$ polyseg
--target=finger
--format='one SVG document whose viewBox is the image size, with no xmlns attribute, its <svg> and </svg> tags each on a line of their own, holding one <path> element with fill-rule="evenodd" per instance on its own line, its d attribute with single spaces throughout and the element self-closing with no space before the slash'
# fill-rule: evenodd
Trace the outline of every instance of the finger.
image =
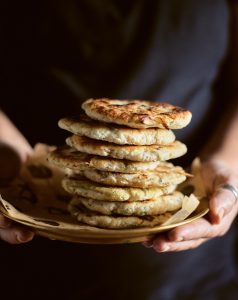
<svg viewBox="0 0 238 300">
<path fill-rule="evenodd" d="M 0 228 L 6 228 L 10 226 L 12 222 L 12 221 L 1 214 L 0 215 Z"/>
<path fill-rule="evenodd" d="M 30 241 L 34 237 L 34 233 L 32 231 L 25 227 L 20 225 L 15 224 L 5 229 L 0 229 L 0 239 L 1 239 L 11 244 L 17 244 L 24 243 Z"/>
<path fill-rule="evenodd" d="M 186 241 L 178 242 L 171 242 L 168 240 L 164 238 L 160 238 L 153 241 L 153 249 L 158 252 L 174 252 L 183 251 L 191 249 L 193 249 L 199 246 L 207 240 L 206 238 L 202 238 L 195 240 Z"/>
<path fill-rule="evenodd" d="M 142 242 L 142 245 L 146 247 L 147 248 L 151 248 L 153 245 L 153 240 L 147 240 L 149 241 Z"/>
<path fill-rule="evenodd" d="M 234 209 L 235 209 L 236 203 L 237 202 L 233 194 L 229 190 L 223 189 L 219 189 L 212 197 L 210 201 L 210 213 L 211 219 L 213 223 L 217 224 L 221 223 L 222 219 L 227 215 Z"/>
<path fill-rule="evenodd" d="M 202 238 L 208 238 L 212 237 L 213 233 L 212 225 L 206 219 L 202 218 L 200 219 L 195 221 L 188 224 L 182 225 L 175 228 L 168 232 L 167 236 L 165 235 L 160 235 L 155 239 L 149 240 L 143 243 L 144 246 L 148 248 L 153 246 L 154 241 L 157 240 L 161 240 L 169 242 L 180 242 L 185 241 L 196 240 Z"/>
<path fill-rule="evenodd" d="M 179 226 L 173 229 L 168 233 L 168 237 L 169 241 L 176 242 L 186 241 L 199 239 L 202 238 L 208 238 L 212 237 L 213 231 L 212 225 L 205 218 L 201 218 L 191 223 Z"/>
</svg>

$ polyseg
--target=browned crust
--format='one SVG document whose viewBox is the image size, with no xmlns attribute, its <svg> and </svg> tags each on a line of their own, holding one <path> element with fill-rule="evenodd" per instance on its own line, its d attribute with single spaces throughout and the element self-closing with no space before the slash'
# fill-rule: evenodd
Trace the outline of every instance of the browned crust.
<svg viewBox="0 0 238 300">
<path fill-rule="evenodd" d="M 92 155 L 96 155 L 110 157 L 118 159 L 126 159 L 134 161 L 149 161 L 166 160 L 179 157 L 186 153 L 187 150 L 186 145 L 178 141 L 175 141 L 169 144 L 165 145 L 147 145 L 143 146 L 133 145 L 119 145 L 111 143 L 99 141 L 84 137 L 74 135 L 66 139 L 66 144 L 80 151 L 85 152 Z"/>
<path fill-rule="evenodd" d="M 123 124 L 131 127 L 138 128 L 159 127 L 157 128 L 176 129 L 181 128 L 185 126 L 190 122 L 191 118 L 191 112 L 182 108 L 175 106 L 171 104 L 160 102 L 155 102 L 135 100 L 115 100 L 104 98 L 99 99 L 90 99 L 84 102 L 82 107 L 85 111 L 87 115 L 94 119 L 98 119 L 106 122 L 110 122 L 119 124 Z"/>
<path fill-rule="evenodd" d="M 62 146 L 55 149 L 48 154 L 47 159 L 49 162 L 63 168 L 68 167 L 74 169 L 78 169 L 83 170 L 89 168 L 89 166 L 90 160 L 92 156 L 88 155 L 88 154 L 77 151 L 74 149 L 68 146 Z"/>
</svg>

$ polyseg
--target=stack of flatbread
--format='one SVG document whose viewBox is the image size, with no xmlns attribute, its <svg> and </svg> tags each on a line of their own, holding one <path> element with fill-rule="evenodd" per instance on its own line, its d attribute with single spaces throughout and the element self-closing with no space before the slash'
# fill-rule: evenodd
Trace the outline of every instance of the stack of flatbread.
<svg viewBox="0 0 238 300">
<path fill-rule="evenodd" d="M 184 155 L 187 150 L 186 146 L 176 139 L 172 130 L 185 127 L 191 121 L 191 112 L 166 103 L 157 103 L 145 101 L 131 100 L 90 99 L 81 104 L 85 113 L 75 118 L 64 118 L 59 121 L 59 127 L 73 133 L 66 140 L 67 146 L 59 147 L 50 154 L 49 159 L 52 163 L 64 168 L 66 175 L 62 182 L 64 189 L 72 195 L 69 207 L 70 212 L 81 222 L 97 227 L 118 229 L 144 227 L 159 225 L 172 216 L 182 205 L 184 195 L 176 189 L 179 184 L 186 180 L 187 173 L 180 167 L 165 161 Z"/>
</svg>

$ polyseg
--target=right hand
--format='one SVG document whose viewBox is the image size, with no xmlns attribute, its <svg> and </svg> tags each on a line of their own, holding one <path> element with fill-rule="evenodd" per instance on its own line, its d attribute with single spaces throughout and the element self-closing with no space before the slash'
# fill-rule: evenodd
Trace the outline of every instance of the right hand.
<svg viewBox="0 0 238 300">
<path fill-rule="evenodd" d="M 11 244 L 15 244 L 24 243 L 30 241 L 34 236 L 34 232 L 27 227 L 12 221 L 4 216 L 0 212 L 0 239 L 7 242 Z M 21 160 L 15 151 L 4 143 L 0 143 L 0 165 L 1 169 L 0 180 L 4 182 L 12 179 L 17 175 L 21 165 Z"/>
</svg>

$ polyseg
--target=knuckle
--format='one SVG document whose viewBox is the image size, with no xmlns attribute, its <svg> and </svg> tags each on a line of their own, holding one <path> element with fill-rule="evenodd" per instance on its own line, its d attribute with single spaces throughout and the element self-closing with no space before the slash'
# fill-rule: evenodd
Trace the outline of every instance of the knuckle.
<svg viewBox="0 0 238 300">
<path fill-rule="evenodd" d="M 169 232 L 168 237 L 169 235 L 169 239 L 173 241 L 177 241 L 180 237 L 181 235 L 180 231 L 176 230 L 172 230 L 174 231 Z"/>
<path fill-rule="evenodd" d="M 229 200 L 229 203 L 228 201 L 226 206 L 224 206 L 225 215 L 226 215 L 231 212 L 234 207 L 235 203 L 235 201 L 231 200 Z"/>
<path fill-rule="evenodd" d="M 19 239 L 18 231 L 13 227 L 14 228 L 0 229 L 0 239 L 8 243 L 9 244 L 16 245 L 14 244 L 19 244 L 21 241 Z"/>
<path fill-rule="evenodd" d="M 21 243 L 15 238 L 11 239 L 5 241 L 12 245 L 16 245 Z"/>
<path fill-rule="evenodd" d="M 217 237 L 222 237 L 225 233 L 226 232 L 220 231 L 217 235 Z"/>
<path fill-rule="evenodd" d="M 217 236 L 217 232 L 211 231 L 205 236 L 210 239 L 216 237 Z"/>
<path fill-rule="evenodd" d="M 210 234 L 208 236 L 209 239 L 216 237 L 217 237 L 221 234 L 222 230 L 222 228 L 220 227 L 216 227 L 218 228 L 213 228 L 213 230 L 211 230 Z"/>
<path fill-rule="evenodd" d="M 221 226 L 220 226 L 215 229 L 213 233 L 213 237 L 221 237 L 225 235 L 229 229 L 229 226 L 223 226 L 225 225 Z"/>
<path fill-rule="evenodd" d="M 0 228 L 8 228 L 11 224 L 12 223 L 10 219 L 7 218 L 0 214 Z"/>
<path fill-rule="evenodd" d="M 227 232 L 229 228 L 223 228 L 218 232 L 217 236 L 221 237 L 225 235 Z"/>
</svg>

